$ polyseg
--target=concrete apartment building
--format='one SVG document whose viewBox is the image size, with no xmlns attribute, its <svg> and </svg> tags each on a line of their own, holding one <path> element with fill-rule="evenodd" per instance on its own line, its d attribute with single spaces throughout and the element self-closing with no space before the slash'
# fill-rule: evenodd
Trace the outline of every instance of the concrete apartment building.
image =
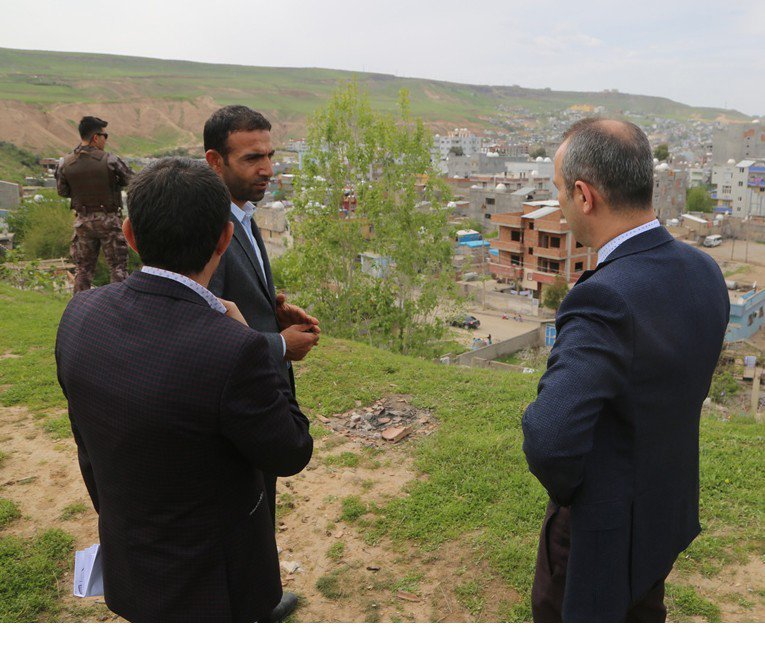
<svg viewBox="0 0 765 646">
<path fill-rule="evenodd" d="M 435 135 L 434 140 L 434 151 L 437 155 L 439 160 L 445 160 L 452 148 L 461 148 L 463 155 L 468 156 L 477 155 L 481 150 L 481 138 L 464 128 L 458 128 L 446 135 Z"/>
<path fill-rule="evenodd" d="M 729 158 L 728 162 L 722 165 L 714 165 L 712 172 L 712 183 L 715 188 L 711 195 L 712 199 L 716 201 L 716 205 L 713 209 L 714 213 L 719 214 L 728 214 L 732 213 L 732 204 L 733 200 L 732 195 L 733 179 L 735 171 L 735 161 Z"/>
<path fill-rule="evenodd" d="M 718 165 L 713 168 L 712 182 L 715 187 L 712 197 L 717 203 L 714 209 L 715 213 L 730 214 L 733 218 L 743 219 L 753 217 L 765 217 L 765 157 L 755 159 L 745 159 L 737 164 L 732 158 L 725 165 Z"/>
<path fill-rule="evenodd" d="M 561 211 L 557 200 L 527 201 L 519 211 L 496 214 L 492 219 L 499 229 L 497 238 L 491 241 L 491 248 L 498 250 L 498 255 L 489 260 L 489 271 L 498 278 L 516 282 L 521 289 L 531 290 L 535 298 L 540 298 L 544 286 L 552 284 L 559 275 L 571 286 L 585 270 L 594 269 L 597 264 L 597 252 L 578 243 L 575 239 Z"/>
<path fill-rule="evenodd" d="M 658 219 L 664 224 L 667 220 L 677 218 L 685 211 L 686 195 L 688 184 L 688 174 L 686 170 L 671 169 L 667 163 L 657 164 L 654 170 L 653 208 Z"/>
<path fill-rule="evenodd" d="M 714 131 L 712 145 L 712 163 L 716 165 L 726 164 L 726 160 L 732 159 L 736 160 L 765 158 L 765 125 L 761 124 L 758 119 L 750 123 L 738 124 L 730 124 L 720 129 Z"/>
<path fill-rule="evenodd" d="M 754 217 L 765 217 L 765 157 L 756 160 L 746 159 L 736 164 L 733 176 L 731 200 L 732 209 L 731 213 L 732 217 L 744 219 Z"/>
<path fill-rule="evenodd" d="M 471 185 L 467 198 L 470 204 L 468 215 L 473 222 L 490 230 L 497 228 L 493 218 L 496 214 L 521 211 L 524 203 L 533 200 L 544 200 L 549 199 L 553 196 L 547 186 L 550 178 L 536 177 L 528 177 L 524 174 L 516 176 L 478 176 L 469 178 L 475 183 Z"/>
</svg>

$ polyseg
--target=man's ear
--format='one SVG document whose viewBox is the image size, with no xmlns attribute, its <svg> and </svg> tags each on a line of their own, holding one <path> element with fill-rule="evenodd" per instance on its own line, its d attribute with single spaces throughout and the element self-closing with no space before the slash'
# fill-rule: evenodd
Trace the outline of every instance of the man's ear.
<svg viewBox="0 0 765 646">
<path fill-rule="evenodd" d="M 134 234 L 131 223 L 129 218 L 126 218 L 122 224 L 122 230 L 126 240 L 128 244 L 136 253 L 140 254 L 136 245 L 135 235 Z"/>
<path fill-rule="evenodd" d="M 223 255 L 228 247 L 232 238 L 234 230 L 234 225 L 230 220 L 222 232 L 217 244 L 215 248 L 215 254 L 219 256 Z"/>
<path fill-rule="evenodd" d="M 223 157 L 221 155 L 218 151 L 211 149 L 205 152 L 205 158 L 208 164 L 214 171 L 220 175 L 222 172 L 222 167 L 224 163 Z"/>
<path fill-rule="evenodd" d="M 575 183 L 575 197 L 580 203 L 580 208 L 584 214 L 590 214 L 595 206 L 596 193 L 590 185 L 583 181 L 577 180 Z"/>
</svg>

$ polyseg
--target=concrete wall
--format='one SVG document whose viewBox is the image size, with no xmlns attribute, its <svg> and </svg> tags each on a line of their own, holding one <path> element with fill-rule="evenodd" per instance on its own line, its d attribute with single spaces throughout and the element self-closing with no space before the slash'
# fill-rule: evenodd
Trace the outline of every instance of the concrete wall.
<svg viewBox="0 0 765 646">
<path fill-rule="evenodd" d="M 513 354 L 525 348 L 532 347 L 541 347 L 544 343 L 544 331 L 546 322 L 538 328 L 509 339 L 480 348 L 476 350 L 467 352 L 460 355 L 455 358 L 454 362 L 458 364 L 471 366 L 482 361 L 489 361 Z"/>
<path fill-rule="evenodd" d="M 12 210 L 17 208 L 20 204 L 20 197 L 21 193 L 19 184 L 4 181 L 0 181 L 0 209 L 5 209 Z"/>
</svg>

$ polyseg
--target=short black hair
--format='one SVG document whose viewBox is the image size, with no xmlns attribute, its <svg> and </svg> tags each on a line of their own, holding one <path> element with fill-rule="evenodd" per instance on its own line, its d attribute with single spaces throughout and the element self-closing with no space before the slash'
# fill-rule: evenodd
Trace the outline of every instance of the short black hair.
<svg viewBox="0 0 765 646">
<path fill-rule="evenodd" d="M 108 122 L 94 116 L 83 116 L 79 124 L 78 128 L 82 141 L 88 141 L 95 134 L 99 132 L 108 125 Z"/>
<path fill-rule="evenodd" d="M 599 118 L 586 118 L 575 123 L 564 135 L 564 142 L 567 144 L 561 166 L 561 172 L 567 194 L 571 197 L 576 181 L 581 180 L 591 184 L 602 193 L 610 208 L 617 211 L 651 208 L 654 182 L 653 169 L 653 157 L 649 141 L 644 132 L 635 123 Z"/>
<path fill-rule="evenodd" d="M 249 107 L 241 105 L 230 105 L 219 109 L 211 115 L 205 123 L 203 137 L 205 150 L 215 150 L 226 160 L 229 151 L 227 146 L 228 136 L 232 133 L 242 131 L 271 130 L 271 124 L 265 116 Z"/>
<path fill-rule="evenodd" d="M 141 260 L 146 265 L 158 267 L 186 275 L 200 272 L 210 259 L 230 216 L 231 199 L 227 187 L 214 171 L 203 161 L 169 156 L 148 166 L 134 177 L 128 187 L 127 205 L 129 217 Z"/>
</svg>

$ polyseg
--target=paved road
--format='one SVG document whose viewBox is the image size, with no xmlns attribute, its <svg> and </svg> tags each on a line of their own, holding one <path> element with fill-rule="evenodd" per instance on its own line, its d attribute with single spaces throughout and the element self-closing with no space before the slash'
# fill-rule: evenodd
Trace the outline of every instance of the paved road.
<svg viewBox="0 0 765 646">
<path fill-rule="evenodd" d="M 486 311 L 479 309 L 471 309 L 468 313 L 478 318 L 481 322 L 481 327 L 477 330 L 457 330 L 458 336 L 465 341 L 467 347 L 469 347 L 474 337 L 480 337 L 484 339 L 490 334 L 494 343 L 514 337 L 518 335 L 538 328 L 539 324 L 537 320 L 529 320 L 525 318 L 523 322 L 514 321 L 513 319 L 505 320 L 501 319 L 501 313 L 494 311 Z"/>
</svg>

